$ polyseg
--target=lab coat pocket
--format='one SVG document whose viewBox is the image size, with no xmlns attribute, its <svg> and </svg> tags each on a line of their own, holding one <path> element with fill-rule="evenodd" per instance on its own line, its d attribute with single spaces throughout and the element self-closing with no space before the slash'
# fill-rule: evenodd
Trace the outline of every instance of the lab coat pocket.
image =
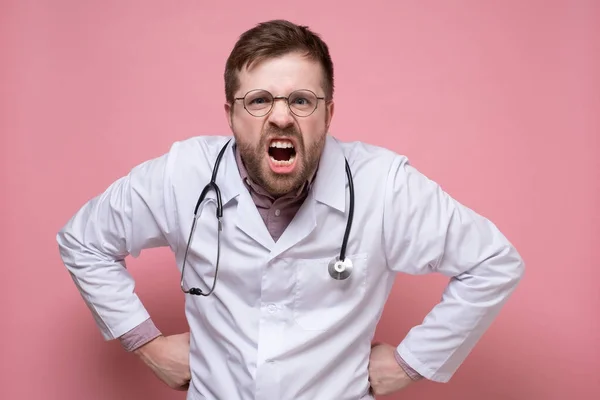
<svg viewBox="0 0 600 400">
<path fill-rule="evenodd" d="M 304 330 L 317 331 L 325 331 L 352 319 L 353 310 L 360 304 L 365 294 L 367 281 L 368 257 L 366 253 L 346 255 L 352 262 L 353 266 L 351 274 L 345 279 L 341 280 L 332 279 L 328 267 L 333 257 L 318 259 L 304 259 L 296 261 L 293 312 L 293 317 L 296 324 Z"/>
</svg>

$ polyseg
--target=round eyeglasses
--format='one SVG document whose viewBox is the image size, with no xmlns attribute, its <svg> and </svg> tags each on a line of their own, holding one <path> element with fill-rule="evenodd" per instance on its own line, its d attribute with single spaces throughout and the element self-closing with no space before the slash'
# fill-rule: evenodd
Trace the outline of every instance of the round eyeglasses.
<svg viewBox="0 0 600 400">
<path fill-rule="evenodd" d="M 297 90 L 293 92 L 288 96 L 273 96 L 269 91 L 261 89 L 255 89 L 246 93 L 244 97 L 234 99 L 236 100 L 242 100 L 245 108 L 247 112 L 256 117 L 262 117 L 266 115 L 272 110 L 275 100 L 281 99 L 286 101 L 288 107 L 293 114 L 300 117 L 307 117 L 314 113 L 317 108 L 318 100 L 324 100 L 326 97 L 318 97 L 315 93 L 310 90 L 306 89 Z"/>
</svg>

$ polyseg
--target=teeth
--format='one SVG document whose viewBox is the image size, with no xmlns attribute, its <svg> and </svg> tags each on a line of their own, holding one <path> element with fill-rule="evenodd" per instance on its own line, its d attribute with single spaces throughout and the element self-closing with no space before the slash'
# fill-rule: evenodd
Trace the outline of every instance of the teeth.
<svg viewBox="0 0 600 400">
<path fill-rule="evenodd" d="M 292 148 L 294 147 L 291 142 L 287 141 L 280 141 L 276 140 L 271 142 L 270 147 L 279 148 Z"/>
<path fill-rule="evenodd" d="M 296 155 L 292 155 L 289 160 L 285 160 L 279 161 L 270 156 L 270 158 L 273 163 L 274 164 L 280 166 L 288 166 L 292 164 L 295 159 Z"/>
</svg>

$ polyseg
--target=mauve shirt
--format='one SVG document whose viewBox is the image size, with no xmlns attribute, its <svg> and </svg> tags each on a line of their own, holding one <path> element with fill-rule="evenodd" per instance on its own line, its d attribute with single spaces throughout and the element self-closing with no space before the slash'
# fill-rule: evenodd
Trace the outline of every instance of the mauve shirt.
<svg viewBox="0 0 600 400">
<path fill-rule="evenodd" d="M 251 180 L 249 176 L 236 146 L 234 146 L 235 156 L 240 175 L 273 239 L 277 241 L 283 232 L 292 220 L 307 196 L 313 180 L 314 175 L 296 191 L 285 195 L 279 198 L 275 198 L 269 194 L 261 187 Z M 128 351 L 133 351 L 152 340 L 161 335 L 161 333 L 150 318 L 123 335 L 119 339 L 124 348 Z M 404 370 L 413 380 L 417 380 L 423 377 L 411 368 L 396 352 L 395 355 L 398 362 Z"/>
</svg>

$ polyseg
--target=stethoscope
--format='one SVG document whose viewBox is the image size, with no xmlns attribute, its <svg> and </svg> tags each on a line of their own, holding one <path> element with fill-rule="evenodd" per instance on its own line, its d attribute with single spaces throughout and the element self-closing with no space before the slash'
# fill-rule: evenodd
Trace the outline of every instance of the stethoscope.
<svg viewBox="0 0 600 400">
<path fill-rule="evenodd" d="M 217 172 L 224 153 L 231 139 L 223 147 L 218 154 L 213 169 L 211 180 L 204 188 L 199 197 L 194 210 L 194 216 L 184 256 L 180 285 L 183 292 L 194 295 L 208 296 L 214 291 L 218 275 L 220 252 L 220 234 L 222 230 L 222 221 L 223 211 L 221 193 L 216 181 Z M 196 226 L 196 222 L 199 216 L 198 212 L 207 195 L 213 189 L 216 195 L 216 215 L 218 223 L 217 236 L 217 254 L 215 272 L 215 277 L 210 291 L 204 292 L 199 288 L 191 288 L 187 291 L 184 287 L 184 274 L 189 248 Z M 350 199 L 349 211 L 345 231 L 343 238 L 339 256 L 337 256 L 329 262 L 328 267 L 329 275 L 335 280 L 345 280 L 351 275 L 353 268 L 353 264 L 351 260 L 346 257 L 346 250 L 353 219 L 354 205 L 354 190 L 352 174 L 347 160 L 345 157 L 345 169 L 348 180 Z"/>
</svg>

